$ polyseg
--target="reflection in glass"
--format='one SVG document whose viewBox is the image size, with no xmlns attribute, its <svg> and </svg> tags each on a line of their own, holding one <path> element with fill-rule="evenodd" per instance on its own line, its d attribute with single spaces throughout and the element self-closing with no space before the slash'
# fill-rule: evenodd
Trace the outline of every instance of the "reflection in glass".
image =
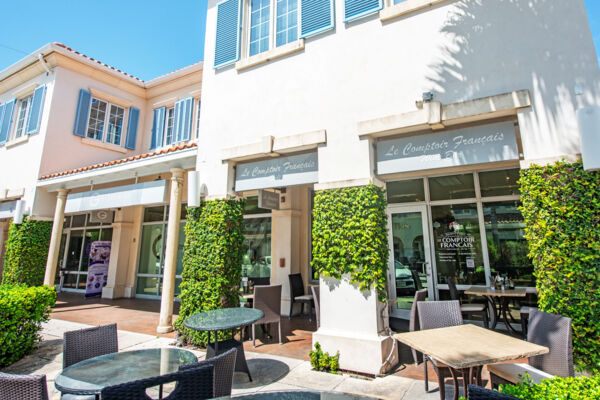
<svg viewBox="0 0 600 400">
<path fill-rule="evenodd" d="M 425 196 L 423 179 L 416 179 L 412 180 L 400 181 L 392 182 L 388 182 L 386 186 L 388 203 L 420 202 L 425 200 Z"/>
<path fill-rule="evenodd" d="M 154 207 L 149 207 L 144 209 L 144 217 L 143 222 L 156 222 L 163 221 L 164 219 L 165 206 L 156 206 Z"/>
<path fill-rule="evenodd" d="M 80 214 L 78 215 L 73 215 L 72 218 L 72 227 L 84 227 L 85 224 L 86 214 Z"/>
<path fill-rule="evenodd" d="M 87 271 L 89 266 L 91 246 L 92 242 L 99 240 L 99 230 L 87 230 L 85 236 L 84 249 L 80 271 Z M 85 276 L 84 279 L 84 284 L 83 288 L 85 288 Z"/>
<path fill-rule="evenodd" d="M 161 261 L 163 241 L 163 227 L 162 223 L 157 225 L 145 225 L 142 229 L 142 234 L 139 269 L 138 267 L 138 273 L 151 274 L 161 274 Z"/>
<path fill-rule="evenodd" d="M 437 267 L 438 283 L 445 284 L 448 276 L 454 276 L 458 284 L 485 284 L 485 274 L 481 246 L 481 238 L 476 204 L 462 204 L 457 205 L 431 206 L 432 216 L 436 262 Z"/>
<path fill-rule="evenodd" d="M 525 237 L 525 226 L 522 215 L 518 209 L 520 202 L 516 201 L 506 201 L 508 202 L 487 203 L 483 205 L 487 242 L 492 276 L 499 274 L 509 276 L 517 286 L 535 286 L 533 274 L 533 265 L 527 255 L 528 249 Z"/>
<path fill-rule="evenodd" d="M 78 271 L 82 248 L 83 238 L 83 231 L 81 230 L 70 231 L 69 245 L 67 253 L 67 258 L 65 268 L 70 271 Z"/>
<path fill-rule="evenodd" d="M 65 274 L 62 287 L 65 288 L 76 289 L 78 274 L 74 273 L 76 274 Z"/>
<path fill-rule="evenodd" d="M 518 180 L 520 176 L 519 169 L 509 169 L 511 170 L 506 170 L 482 172 L 479 173 L 479 178 L 481 190 L 481 196 L 484 197 L 511 195 L 520 195 Z"/>
<path fill-rule="evenodd" d="M 249 218 L 245 219 L 244 238 L 245 253 L 242 263 L 242 276 L 255 277 L 271 277 L 271 217 L 264 217 L 262 218 Z"/>
<path fill-rule="evenodd" d="M 455 175 L 429 178 L 429 183 L 430 197 L 431 201 L 470 198 L 475 198 L 475 188 L 473 174 L 463 174 L 461 175 Z"/>
<path fill-rule="evenodd" d="M 156 296 L 160 295 L 161 288 L 160 285 L 160 281 L 158 277 L 146 277 L 138 276 L 137 281 L 136 290 L 136 294 L 145 295 L 152 295 Z"/>
<path fill-rule="evenodd" d="M 396 292 L 398 299 L 398 308 L 410 308 L 416 290 L 420 290 L 427 287 L 427 278 L 426 271 L 422 216 L 421 211 L 392 214 L 393 253 L 395 270 Z"/>
<path fill-rule="evenodd" d="M 112 241 L 112 228 L 105 228 L 103 227 L 101 233 L 99 241 Z"/>
</svg>

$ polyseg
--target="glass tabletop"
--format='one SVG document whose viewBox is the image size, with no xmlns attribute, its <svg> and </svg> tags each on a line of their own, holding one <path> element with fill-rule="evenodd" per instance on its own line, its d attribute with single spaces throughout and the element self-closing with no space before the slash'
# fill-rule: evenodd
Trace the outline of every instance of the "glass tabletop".
<svg viewBox="0 0 600 400">
<path fill-rule="evenodd" d="M 204 331 L 215 331 L 231 329 L 249 325 L 261 319 L 264 315 L 263 311 L 252 308 L 225 308 L 198 313 L 191 316 L 184 321 L 184 326 L 190 329 Z"/>
<path fill-rule="evenodd" d="M 246 395 L 236 396 L 235 399 L 256 400 L 334 400 L 373 400 L 379 398 L 346 393 L 336 392 L 301 391 L 274 391 L 270 392 L 259 392 Z M 219 400 L 224 400 L 231 399 L 231 397 L 227 396 L 219 398 Z"/>
<path fill-rule="evenodd" d="M 197 362 L 196 356 L 190 351 L 172 348 L 161 348 L 159 349 L 147 349 L 115 353 L 96 357 L 79 362 L 64 369 L 55 379 L 55 385 L 58 390 L 64 393 L 77 394 L 97 394 L 105 387 L 141 379 L 153 377 L 177 371 L 179 366 Z"/>
</svg>

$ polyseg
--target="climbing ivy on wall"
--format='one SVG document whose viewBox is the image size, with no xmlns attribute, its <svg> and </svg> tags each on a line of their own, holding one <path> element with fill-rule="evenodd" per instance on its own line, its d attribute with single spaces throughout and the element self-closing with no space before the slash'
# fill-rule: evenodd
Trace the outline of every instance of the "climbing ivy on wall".
<svg viewBox="0 0 600 400">
<path fill-rule="evenodd" d="M 541 310 L 570 317 L 573 325 L 574 356 L 579 367 L 600 372 L 600 294 L 600 172 L 587 172 L 580 161 L 575 163 L 558 162 L 552 165 L 531 167 L 522 171 L 520 180 L 522 199 L 521 211 L 524 217 L 529 248 L 529 256 L 533 262 L 539 299 L 538 304 Z"/>
<path fill-rule="evenodd" d="M 318 191 L 315 196 L 314 203 L 312 233 L 312 269 L 325 276 L 341 279 L 344 274 L 350 274 L 350 282 L 358 285 L 361 290 L 375 288 L 381 301 L 385 301 L 388 263 L 388 244 L 385 190 L 374 185 Z"/>
<path fill-rule="evenodd" d="M 6 243 L 6 247 L 4 267 L 2 279 L 2 284 L 24 284 L 30 286 L 38 286 L 43 284 L 47 257 L 51 234 L 52 226 L 52 222 L 33 220 L 25 217 L 21 224 L 11 224 Z"/>
<path fill-rule="evenodd" d="M 182 342 L 203 345 L 207 344 L 207 333 L 187 329 L 183 325 L 185 319 L 196 313 L 215 309 L 239 306 L 239 290 L 241 278 L 241 267 L 244 250 L 243 218 L 244 202 L 240 200 L 214 200 L 202 202 L 201 206 L 196 208 L 188 208 L 185 230 L 186 238 L 184 246 L 184 252 L 179 315 L 174 325 Z"/>
</svg>

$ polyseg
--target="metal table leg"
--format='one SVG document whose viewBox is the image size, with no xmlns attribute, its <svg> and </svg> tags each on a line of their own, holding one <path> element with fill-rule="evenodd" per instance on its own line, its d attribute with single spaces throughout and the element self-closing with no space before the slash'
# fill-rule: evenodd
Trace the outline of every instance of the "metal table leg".
<svg viewBox="0 0 600 400">
<path fill-rule="evenodd" d="M 501 306 L 502 311 L 503 321 L 508 331 L 514 334 L 519 334 L 519 332 L 514 329 L 511 325 L 509 320 L 508 319 L 508 313 L 507 315 L 509 303 L 509 298 L 504 296 Z"/>
</svg>

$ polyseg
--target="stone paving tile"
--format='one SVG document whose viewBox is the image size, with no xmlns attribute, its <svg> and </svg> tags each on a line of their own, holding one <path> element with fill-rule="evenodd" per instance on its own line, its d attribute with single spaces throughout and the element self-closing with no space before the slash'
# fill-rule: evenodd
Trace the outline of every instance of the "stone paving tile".
<svg viewBox="0 0 600 400">
<path fill-rule="evenodd" d="M 397 400 L 401 400 L 412 384 L 413 380 L 405 378 L 390 376 L 373 379 L 364 379 L 349 377 L 335 387 L 335 391 L 360 394 L 384 399 Z"/>
<path fill-rule="evenodd" d="M 118 337 L 119 351 L 128 350 L 144 344 L 148 342 L 153 341 L 158 338 L 152 336 L 143 334 L 118 330 Z M 172 339 L 164 339 L 171 342 L 172 342 Z"/>
<path fill-rule="evenodd" d="M 303 387 L 309 389 L 331 391 L 344 380 L 348 378 L 346 376 L 319 372 L 312 370 L 312 367 L 309 362 L 303 362 L 288 373 L 284 378 L 279 381 L 280 383 Z"/>
</svg>

